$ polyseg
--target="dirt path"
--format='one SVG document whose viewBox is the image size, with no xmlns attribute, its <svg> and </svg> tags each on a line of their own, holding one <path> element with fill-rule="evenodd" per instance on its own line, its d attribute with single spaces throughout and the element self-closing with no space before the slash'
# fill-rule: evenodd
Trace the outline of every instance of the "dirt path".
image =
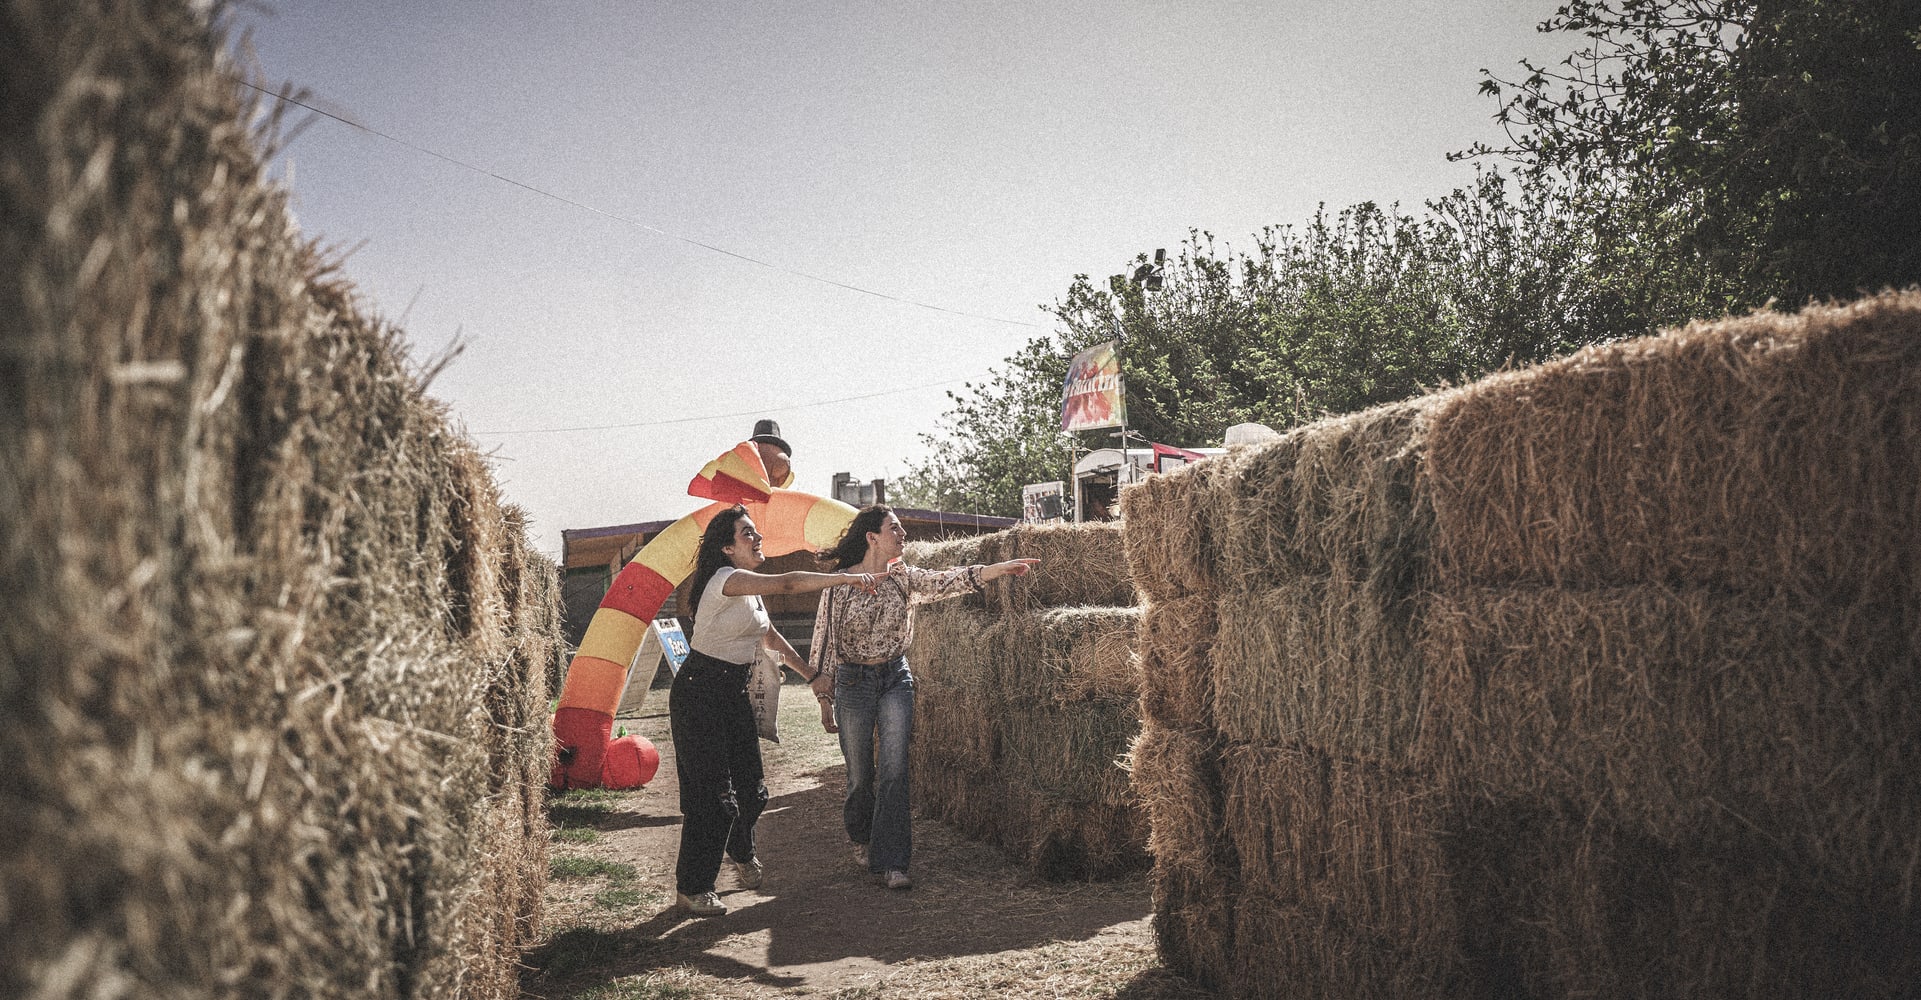
<svg viewBox="0 0 1921 1000">
<path fill-rule="evenodd" d="M 793 685 L 782 696 L 782 745 L 764 744 L 770 801 L 757 833 L 767 876 L 759 891 L 740 889 L 725 865 L 718 890 L 731 911 L 723 917 L 696 920 L 673 909 L 673 866 L 680 831 L 676 786 L 662 691 L 653 693 L 645 716 L 621 724 L 653 741 L 663 754 L 660 773 L 645 789 L 627 793 L 571 793 L 549 809 L 557 827 L 543 944 L 528 954 L 523 993 L 548 1000 L 637 1000 L 672 997 L 760 997 L 806 995 L 837 997 L 1122 997 L 1130 999 L 1209 997 L 1158 966 L 1149 921 L 1149 888 L 1144 875 L 1106 883 L 1047 883 L 1031 877 L 991 847 L 964 839 L 933 819 L 915 820 L 914 889 L 887 891 L 855 863 L 839 819 L 844 778 L 835 738 L 822 732 L 808 691 Z"/>
</svg>

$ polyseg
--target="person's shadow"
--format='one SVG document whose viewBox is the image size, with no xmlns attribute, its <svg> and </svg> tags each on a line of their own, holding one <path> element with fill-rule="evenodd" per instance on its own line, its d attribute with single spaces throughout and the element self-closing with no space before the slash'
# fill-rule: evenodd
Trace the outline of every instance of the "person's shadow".
<svg viewBox="0 0 1921 1000">
<path fill-rule="evenodd" d="M 770 800 L 757 829 L 757 852 L 768 870 L 758 892 L 736 888 L 731 864 L 723 864 L 718 889 L 730 912 L 715 918 L 695 918 L 669 907 L 630 927 L 614 931 L 570 930 L 526 955 L 526 960 L 540 979 L 581 990 L 665 968 L 688 967 L 713 976 L 783 987 L 802 985 L 802 978 L 769 970 L 862 958 L 883 964 L 993 953 L 1091 937 L 1104 929 L 1145 916 L 1149 903 L 1143 875 L 1113 883 L 1043 883 L 991 846 L 970 840 L 931 818 L 915 819 L 914 889 L 889 891 L 857 864 L 841 820 L 844 772 L 836 765 L 815 774 L 821 784 Z M 605 822 L 630 827 L 679 822 L 671 794 L 642 800 L 643 815 L 608 817 Z M 764 966 L 751 963 L 720 947 L 725 940 L 763 933 L 768 941 Z M 664 894 L 673 899 L 671 880 Z"/>
</svg>

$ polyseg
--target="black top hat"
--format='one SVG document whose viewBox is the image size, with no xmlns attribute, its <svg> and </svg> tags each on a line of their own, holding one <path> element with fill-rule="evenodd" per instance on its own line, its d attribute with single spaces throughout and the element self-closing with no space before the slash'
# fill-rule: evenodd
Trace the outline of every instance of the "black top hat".
<svg viewBox="0 0 1921 1000">
<path fill-rule="evenodd" d="M 750 441 L 774 444 L 791 457 L 792 449 L 785 440 L 780 437 L 780 431 L 777 423 L 770 419 L 763 419 L 756 422 Z"/>
</svg>

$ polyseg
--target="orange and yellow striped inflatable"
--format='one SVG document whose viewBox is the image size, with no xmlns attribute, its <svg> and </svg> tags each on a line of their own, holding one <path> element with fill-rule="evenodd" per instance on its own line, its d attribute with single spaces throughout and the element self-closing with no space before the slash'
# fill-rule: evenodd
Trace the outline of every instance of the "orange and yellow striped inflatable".
<svg viewBox="0 0 1921 1000">
<path fill-rule="evenodd" d="M 688 494 L 715 502 L 676 521 L 642 548 L 617 576 L 591 620 L 567 672 L 553 721 L 558 756 L 549 780 L 553 788 L 633 788 L 650 781 L 658 762 L 658 752 L 641 737 L 611 738 L 613 719 L 634 657 L 651 622 L 682 580 L 693 572 L 701 532 L 717 513 L 738 503 L 746 508 L 763 537 L 762 550 L 769 557 L 833 545 L 855 516 L 855 509 L 841 502 L 785 489 L 794 481 L 791 471 L 779 486 L 771 484 L 755 443 L 743 442 L 706 465 L 689 484 Z"/>
</svg>

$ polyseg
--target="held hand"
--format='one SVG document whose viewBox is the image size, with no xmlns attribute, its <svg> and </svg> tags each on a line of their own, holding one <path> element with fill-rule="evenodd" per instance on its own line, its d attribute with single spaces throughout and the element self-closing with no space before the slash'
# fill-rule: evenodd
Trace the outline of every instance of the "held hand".
<svg viewBox="0 0 1921 1000">
<path fill-rule="evenodd" d="M 876 593 L 878 580 L 872 573 L 861 573 L 859 574 L 842 574 L 851 578 L 850 582 L 870 594 Z"/>
<path fill-rule="evenodd" d="M 831 702 L 833 695 L 833 683 L 830 677 L 823 671 L 810 682 L 810 688 L 818 699 L 823 698 Z"/>
</svg>

